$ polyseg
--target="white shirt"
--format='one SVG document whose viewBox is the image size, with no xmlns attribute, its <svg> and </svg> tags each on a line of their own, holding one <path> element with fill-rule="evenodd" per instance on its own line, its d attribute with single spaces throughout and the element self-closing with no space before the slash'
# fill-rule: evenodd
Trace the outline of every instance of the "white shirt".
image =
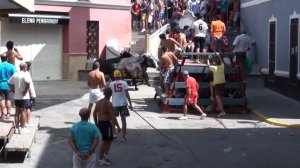
<svg viewBox="0 0 300 168">
<path fill-rule="evenodd" d="M 25 73 L 30 76 L 30 84 L 29 89 L 31 93 L 31 97 L 34 98 L 36 98 L 36 94 L 33 82 L 29 71 L 26 71 Z"/>
<path fill-rule="evenodd" d="M 234 51 L 237 52 L 245 52 L 250 48 L 251 48 L 252 41 L 250 37 L 246 34 L 242 34 L 237 36 L 236 37 L 233 43 L 234 47 L 235 45 Z"/>
<path fill-rule="evenodd" d="M 16 72 L 9 80 L 8 83 L 14 85 L 14 89 L 15 91 L 14 96 L 14 100 L 17 100 L 30 99 L 29 90 L 28 92 L 28 89 L 24 97 L 22 93 L 25 89 L 25 82 L 30 83 L 30 81 L 32 81 L 30 74 L 23 71 L 18 71 L 20 72 Z"/>
<path fill-rule="evenodd" d="M 207 23 L 200 19 L 198 20 L 193 23 L 193 27 L 195 31 L 195 35 L 193 36 L 198 37 L 206 37 L 206 35 L 208 28 Z"/>
<path fill-rule="evenodd" d="M 205 15 L 206 13 L 207 15 L 207 1 L 205 0 L 203 0 L 200 5 L 200 10 L 201 14 Z"/>
<path fill-rule="evenodd" d="M 112 101 L 113 107 L 123 106 L 127 106 L 127 98 L 125 92 L 129 87 L 126 81 L 122 80 L 117 80 L 112 82 L 111 82 L 109 86 L 112 90 Z"/>
<path fill-rule="evenodd" d="M 200 13 L 200 1 L 198 0 L 194 0 L 196 1 L 192 1 L 191 4 L 191 10 L 192 10 L 194 14 Z"/>
</svg>

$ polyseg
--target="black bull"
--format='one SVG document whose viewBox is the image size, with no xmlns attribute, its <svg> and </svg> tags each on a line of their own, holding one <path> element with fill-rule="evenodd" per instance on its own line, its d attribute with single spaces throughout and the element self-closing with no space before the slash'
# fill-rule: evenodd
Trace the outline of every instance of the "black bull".
<svg viewBox="0 0 300 168">
<path fill-rule="evenodd" d="M 153 58 L 150 56 L 143 55 L 138 57 L 133 56 L 127 52 L 121 53 L 121 57 L 105 60 L 100 60 L 102 59 L 97 60 L 100 64 L 100 69 L 105 75 L 109 75 L 113 80 L 113 71 L 117 69 L 121 71 L 125 79 L 132 79 L 132 82 L 135 87 L 135 90 L 138 90 L 137 85 L 137 80 L 140 79 L 144 82 L 149 86 L 149 80 L 148 76 L 146 72 L 148 67 L 156 68 L 156 64 Z"/>
</svg>

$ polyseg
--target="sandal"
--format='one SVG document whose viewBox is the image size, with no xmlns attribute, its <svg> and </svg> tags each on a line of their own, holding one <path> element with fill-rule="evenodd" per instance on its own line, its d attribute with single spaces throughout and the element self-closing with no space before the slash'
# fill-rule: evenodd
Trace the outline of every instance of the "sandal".
<svg viewBox="0 0 300 168">
<path fill-rule="evenodd" d="M 10 117 L 10 113 L 6 114 L 6 119 L 9 119 Z"/>
</svg>

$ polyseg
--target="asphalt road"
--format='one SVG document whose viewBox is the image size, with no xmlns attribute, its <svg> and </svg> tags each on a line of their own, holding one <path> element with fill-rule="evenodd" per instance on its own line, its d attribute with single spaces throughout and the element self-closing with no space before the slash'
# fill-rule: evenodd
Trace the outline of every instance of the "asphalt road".
<svg viewBox="0 0 300 168">
<path fill-rule="evenodd" d="M 189 114 L 189 119 L 185 121 L 177 120 L 182 114 L 175 113 L 161 114 L 162 107 L 157 104 L 157 101 L 153 100 L 154 92 L 154 88 L 146 86 L 140 86 L 139 91 L 130 91 L 134 108 L 128 120 L 128 141 L 124 143 L 118 138 L 113 142 L 110 154 L 110 158 L 112 162 L 112 167 L 117 168 L 197 168 L 201 167 L 206 168 L 286 168 L 298 168 L 300 164 L 298 157 L 300 153 L 300 145 L 299 141 L 300 133 L 300 129 L 290 129 L 273 126 L 260 121 L 249 114 L 229 114 L 223 118 L 217 118 L 215 114 L 210 114 L 204 120 L 200 120 L 198 115 Z M 87 106 L 88 100 L 86 82 L 55 81 L 53 82 L 35 82 L 38 95 L 37 104 L 33 113 L 34 116 L 41 116 L 40 128 L 37 134 L 37 141 L 32 148 L 32 157 L 23 159 L 15 156 L 11 159 L 0 162 L 0 167 L 11 168 L 19 167 L 24 168 L 67 168 L 72 167 L 72 152 L 67 142 L 69 130 L 73 123 L 79 120 L 78 112 L 81 107 Z"/>
</svg>

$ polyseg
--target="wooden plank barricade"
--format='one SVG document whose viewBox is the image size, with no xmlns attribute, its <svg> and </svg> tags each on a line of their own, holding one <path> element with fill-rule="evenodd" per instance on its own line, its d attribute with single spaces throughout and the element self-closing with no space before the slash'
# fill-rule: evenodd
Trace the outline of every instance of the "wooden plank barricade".
<svg viewBox="0 0 300 168">
<path fill-rule="evenodd" d="M 9 153 L 12 152 L 26 152 L 27 157 L 30 158 L 31 156 L 31 149 L 32 145 L 36 140 L 36 134 L 38 130 L 39 126 L 40 118 L 38 117 L 31 117 L 31 126 L 27 127 L 27 128 L 30 132 L 31 133 L 23 134 L 14 134 L 10 141 L 7 144 L 4 149 L 5 159 L 6 159 Z"/>
</svg>

